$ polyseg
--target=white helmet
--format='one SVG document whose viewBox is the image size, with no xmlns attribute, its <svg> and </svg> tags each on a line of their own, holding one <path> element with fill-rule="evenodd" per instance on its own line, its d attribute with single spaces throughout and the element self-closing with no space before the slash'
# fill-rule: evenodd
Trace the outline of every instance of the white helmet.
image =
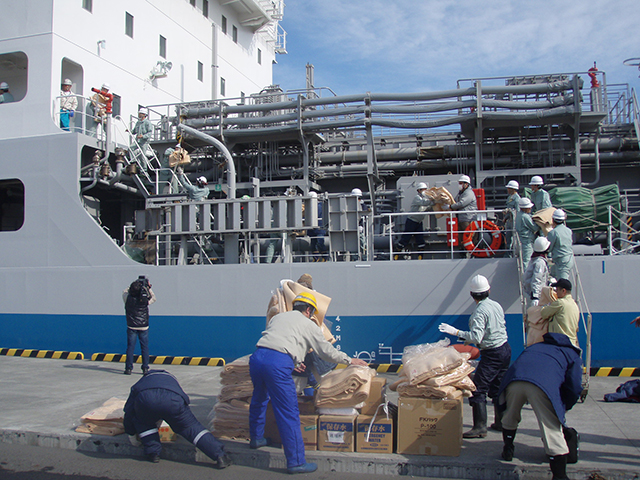
<svg viewBox="0 0 640 480">
<path fill-rule="evenodd" d="M 62 85 L 66 85 L 70 86 L 72 85 L 72 81 L 71 80 L 67 78 L 68 79 L 64 79 L 64 82 L 63 80 Z"/>
<path fill-rule="evenodd" d="M 110 88 L 109 84 L 108 83 L 104 83 L 101 88 L 101 90 L 109 90 Z"/>
<path fill-rule="evenodd" d="M 314 191 L 310 191 L 309 194 L 309 196 L 313 198 L 317 198 L 317 192 Z"/>
<path fill-rule="evenodd" d="M 351 190 L 351 195 L 354 195 L 359 197 L 363 195 L 361 190 L 359 188 L 355 188 Z"/>
<path fill-rule="evenodd" d="M 416 190 L 418 190 L 418 191 L 423 189 L 427 189 L 429 187 L 423 182 L 419 182 L 416 186 Z"/>
<path fill-rule="evenodd" d="M 139 109 L 138 114 L 138 115 L 142 114 L 146 116 L 148 116 L 148 113 L 143 109 Z"/>
<path fill-rule="evenodd" d="M 196 182 L 199 184 L 203 185 L 207 185 L 208 183 L 207 177 L 201 176 L 197 178 Z"/>
<path fill-rule="evenodd" d="M 550 244 L 549 240 L 545 237 L 544 236 L 540 236 L 534 241 L 533 248 L 534 252 L 536 252 L 540 253 L 544 252 L 549 248 Z"/>
<path fill-rule="evenodd" d="M 530 181 L 529 184 L 531 186 L 542 186 L 544 183 L 542 177 L 538 176 L 533 176 Z"/>
<path fill-rule="evenodd" d="M 533 204 L 529 198 L 525 197 L 524 197 L 520 199 L 518 203 L 519 208 L 524 209 L 533 207 L 534 204 Z"/>
<path fill-rule="evenodd" d="M 9 89 L 9 86 L 7 82 L 1 82 L 0 85 L 0 89 L 7 90 Z"/>
<path fill-rule="evenodd" d="M 482 275 L 475 275 L 471 280 L 471 293 L 482 293 L 487 291 L 491 288 L 488 281 L 487 278 Z"/>
<path fill-rule="evenodd" d="M 552 217 L 552 219 L 557 222 L 564 222 L 566 219 L 566 213 L 561 209 L 557 209 L 553 212 Z"/>
<path fill-rule="evenodd" d="M 462 182 L 470 184 L 471 182 L 470 177 L 466 175 L 461 175 L 461 176 L 458 181 L 459 183 L 463 183 Z"/>
<path fill-rule="evenodd" d="M 519 184 L 518 182 L 514 180 L 511 180 L 507 183 L 506 188 L 514 189 L 515 190 L 519 190 Z"/>
</svg>

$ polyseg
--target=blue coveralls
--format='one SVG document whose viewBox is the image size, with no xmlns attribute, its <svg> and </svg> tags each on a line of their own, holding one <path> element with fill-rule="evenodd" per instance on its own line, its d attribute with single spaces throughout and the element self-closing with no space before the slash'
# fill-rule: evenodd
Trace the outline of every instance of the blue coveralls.
<svg viewBox="0 0 640 480">
<path fill-rule="evenodd" d="M 534 205 L 532 209 L 532 213 L 548 208 L 552 207 L 552 205 L 549 194 L 546 190 L 541 188 L 536 191 L 532 191 L 531 196 L 531 200 Z"/>
<path fill-rule="evenodd" d="M 294 363 L 292 357 L 285 353 L 259 346 L 250 358 L 250 373 L 254 389 L 250 409 L 250 438 L 263 438 L 267 406 L 271 398 L 274 414 L 282 442 L 288 468 L 306 464 L 304 445 L 300 426 L 298 400 L 293 377 Z"/>
<path fill-rule="evenodd" d="M 157 424 L 161 420 L 165 420 L 175 433 L 179 434 L 193 444 L 211 459 L 216 460 L 224 454 L 224 447 L 195 417 L 189 407 L 189 397 L 182 389 L 174 376 L 163 370 L 150 370 L 148 374 L 131 387 L 131 391 L 124 408 L 124 425 L 126 433 L 130 435 L 138 434 L 144 447 L 144 454 L 149 455 L 154 454 L 159 455 L 162 449 Z"/>
</svg>

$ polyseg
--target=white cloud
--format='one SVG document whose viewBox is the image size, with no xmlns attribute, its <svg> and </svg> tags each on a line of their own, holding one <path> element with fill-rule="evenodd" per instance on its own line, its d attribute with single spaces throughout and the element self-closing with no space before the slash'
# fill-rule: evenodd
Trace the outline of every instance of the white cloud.
<svg viewBox="0 0 640 480">
<path fill-rule="evenodd" d="M 636 0 L 618 0 L 614 2 L 554 0 L 525 1 L 501 0 L 482 2 L 475 0 L 351 0 L 347 2 L 335 0 L 288 0 L 283 24 L 289 35 L 289 57 L 279 57 L 275 76 L 285 89 L 304 87 L 304 64 L 314 63 L 316 84 L 330 86 L 340 94 L 374 91 L 411 91 L 455 88 L 457 78 L 584 71 L 597 59 L 599 68 L 617 76 L 615 82 L 634 82 L 638 72 L 621 64 L 626 57 L 640 57 L 640 31 L 636 25 L 640 12 L 640 3 Z"/>
</svg>

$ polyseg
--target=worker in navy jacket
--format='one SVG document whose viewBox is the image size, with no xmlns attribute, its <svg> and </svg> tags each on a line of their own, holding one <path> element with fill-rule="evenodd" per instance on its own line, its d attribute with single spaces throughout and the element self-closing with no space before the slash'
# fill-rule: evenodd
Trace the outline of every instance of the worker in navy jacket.
<svg viewBox="0 0 640 480">
<path fill-rule="evenodd" d="M 543 336 L 544 341 L 527 347 L 509 369 L 502 380 L 499 393 L 499 399 L 502 406 L 506 403 L 506 409 L 502 418 L 504 448 L 502 454 L 503 460 L 512 461 L 514 450 L 514 439 L 517 427 L 521 419 L 521 409 L 526 403 L 530 404 L 538 420 L 546 453 L 549 457 L 554 480 L 567 479 L 566 470 L 568 448 L 564 437 L 562 428 L 565 423 L 565 414 L 578 400 L 582 391 L 582 363 L 580 355 L 580 349 L 574 346 L 566 335 L 558 333 L 548 333 Z"/>
<path fill-rule="evenodd" d="M 157 463 L 162 448 L 157 424 L 164 419 L 175 433 L 179 434 L 197 447 L 210 458 L 217 462 L 216 468 L 221 469 L 230 465 L 231 461 L 225 452 L 223 444 L 214 437 L 195 417 L 189 407 L 190 400 L 173 375 L 163 370 L 151 370 L 132 386 L 131 391 L 124 408 L 124 425 L 126 433 L 130 435 L 138 434 L 144 447 L 144 452 L 150 461 Z"/>
</svg>

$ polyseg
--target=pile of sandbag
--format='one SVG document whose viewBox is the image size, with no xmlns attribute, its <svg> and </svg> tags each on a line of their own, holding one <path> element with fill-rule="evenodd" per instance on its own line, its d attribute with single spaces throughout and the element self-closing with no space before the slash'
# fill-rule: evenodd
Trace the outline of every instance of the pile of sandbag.
<svg viewBox="0 0 640 480">
<path fill-rule="evenodd" d="M 249 408 L 253 389 L 249 369 L 249 361 L 250 355 L 246 355 L 225 366 L 221 372 L 221 382 L 223 386 L 217 402 L 213 409 L 213 420 L 211 424 L 212 433 L 217 437 L 240 439 L 249 439 Z"/>
<path fill-rule="evenodd" d="M 471 392 L 475 391 L 475 386 L 469 376 L 474 371 L 474 367 L 469 363 L 470 353 L 459 353 L 455 348 L 449 346 L 449 340 L 445 339 L 432 344 L 425 344 L 406 347 L 403 356 L 403 368 L 400 374 L 400 379 L 389 387 L 393 391 L 397 390 L 400 396 L 442 399 L 454 399 L 463 396 L 471 396 Z"/>
<path fill-rule="evenodd" d="M 123 425 L 125 400 L 112 397 L 97 408 L 89 412 L 81 417 L 81 424 L 75 430 L 76 432 L 112 436 L 122 434 L 125 430 Z"/>
<path fill-rule="evenodd" d="M 362 366 L 351 365 L 344 369 L 338 369 L 328 373 L 322 377 L 316 392 L 315 403 L 316 407 L 321 408 L 357 408 L 366 401 L 369 396 L 371 388 L 371 380 L 376 374 L 375 370 L 368 367 Z"/>
</svg>

